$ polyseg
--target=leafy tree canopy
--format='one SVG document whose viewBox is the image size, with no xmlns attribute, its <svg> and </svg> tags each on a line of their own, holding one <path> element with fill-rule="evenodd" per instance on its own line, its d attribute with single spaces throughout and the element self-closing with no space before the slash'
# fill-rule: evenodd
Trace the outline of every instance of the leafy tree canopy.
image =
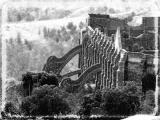
<svg viewBox="0 0 160 120">
<path fill-rule="evenodd" d="M 45 85 L 40 87 L 39 87 L 33 90 L 33 94 L 32 95 L 25 98 L 22 102 L 21 108 L 24 114 L 27 115 L 48 115 L 61 114 L 59 113 L 65 114 L 71 111 L 70 110 L 68 103 L 63 99 L 63 91 L 60 90 L 54 86 Z"/>
</svg>

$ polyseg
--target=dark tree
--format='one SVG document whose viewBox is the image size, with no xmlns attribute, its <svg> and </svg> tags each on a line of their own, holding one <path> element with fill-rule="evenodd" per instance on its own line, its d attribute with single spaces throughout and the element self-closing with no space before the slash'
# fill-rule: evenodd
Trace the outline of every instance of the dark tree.
<svg viewBox="0 0 160 120">
<path fill-rule="evenodd" d="M 33 90 L 33 94 L 30 96 L 25 98 L 22 102 L 21 108 L 24 114 L 27 115 L 53 115 L 63 113 L 61 114 L 66 114 L 70 112 L 70 109 L 68 103 L 59 95 L 64 93 L 61 93 L 57 94 L 57 88 L 54 86 L 45 85 L 43 86 L 42 86 Z"/>
<path fill-rule="evenodd" d="M 58 77 L 56 75 L 52 74 L 42 73 L 41 76 L 40 80 L 40 84 L 41 86 L 46 84 L 49 85 L 54 85 L 58 86 L 59 85 L 58 81 Z"/>
<path fill-rule="evenodd" d="M 30 50 L 32 50 L 32 46 L 30 42 L 27 40 L 26 39 L 24 44 L 28 47 L 27 48 Z"/>
<path fill-rule="evenodd" d="M 80 108 L 79 114 L 85 116 L 90 116 L 92 108 L 92 105 L 94 101 L 93 100 L 91 96 L 84 96 L 83 99 L 83 101 L 81 105 L 81 110 Z"/>
<path fill-rule="evenodd" d="M 110 88 L 108 91 L 108 89 L 104 92 L 103 97 L 103 103 L 102 103 L 104 111 L 105 111 L 110 115 L 131 115 L 136 113 L 140 111 L 140 98 L 139 91 L 138 87 L 134 84 L 130 85 L 123 86 L 125 87 L 120 89 L 115 89 L 111 90 Z"/>
<path fill-rule="evenodd" d="M 18 32 L 17 35 L 17 43 L 21 45 L 22 43 L 21 33 Z"/>
<path fill-rule="evenodd" d="M 151 90 L 155 91 L 156 77 L 154 74 L 149 74 L 145 75 L 142 79 L 142 90 L 145 94 L 147 92 L 145 91 Z"/>
<path fill-rule="evenodd" d="M 133 52 L 139 52 L 140 51 L 140 47 L 138 43 L 134 43 L 133 46 Z"/>
<path fill-rule="evenodd" d="M 25 96 L 30 95 L 31 95 L 33 88 L 34 84 L 37 84 L 37 82 L 40 86 L 47 85 L 45 84 L 49 85 L 53 85 L 58 86 L 59 84 L 58 79 L 59 81 L 60 76 L 59 75 L 57 76 L 54 74 L 50 74 L 45 72 L 37 73 L 31 72 L 27 72 L 27 73 L 22 75 L 23 87 L 25 91 Z"/>
<path fill-rule="evenodd" d="M 97 90 L 94 95 L 94 101 L 93 106 L 96 107 L 100 107 L 102 100 L 102 94 L 100 90 Z"/>
<path fill-rule="evenodd" d="M 5 105 L 4 112 L 5 110 L 5 113 L 9 114 L 10 113 L 12 115 L 18 114 L 18 110 L 17 109 L 12 102 L 7 102 Z"/>
<path fill-rule="evenodd" d="M 31 94 L 33 87 L 32 73 L 31 72 L 27 72 L 27 73 L 22 75 L 23 89 L 24 87 L 25 92 L 25 96 L 30 95 L 31 95 Z"/>
<path fill-rule="evenodd" d="M 45 28 L 44 26 L 43 31 L 44 38 L 48 38 L 48 34 L 46 26 Z"/>
<path fill-rule="evenodd" d="M 74 34 L 76 30 L 76 26 L 71 22 L 69 22 L 67 26 L 67 29 L 69 29 L 71 34 Z"/>
</svg>

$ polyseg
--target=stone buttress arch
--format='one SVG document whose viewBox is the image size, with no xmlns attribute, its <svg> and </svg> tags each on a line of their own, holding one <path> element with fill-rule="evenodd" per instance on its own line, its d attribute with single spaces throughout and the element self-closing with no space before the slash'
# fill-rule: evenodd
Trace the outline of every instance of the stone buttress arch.
<svg viewBox="0 0 160 120">
<path fill-rule="evenodd" d="M 52 72 L 56 74 L 60 74 L 65 65 L 75 56 L 78 54 L 80 54 L 80 53 L 82 49 L 82 45 L 80 45 L 72 49 L 66 54 L 62 57 L 60 58 L 55 57 L 57 56 L 50 56 L 47 61 L 43 68 L 43 72 L 44 71 L 49 73 L 50 72 Z"/>
</svg>

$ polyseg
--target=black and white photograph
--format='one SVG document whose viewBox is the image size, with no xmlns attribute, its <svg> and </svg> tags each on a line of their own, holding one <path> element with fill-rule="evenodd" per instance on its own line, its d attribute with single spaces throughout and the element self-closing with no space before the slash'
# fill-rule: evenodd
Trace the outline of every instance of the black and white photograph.
<svg viewBox="0 0 160 120">
<path fill-rule="evenodd" d="M 160 0 L 0 0 L 0 23 L 1 27 L 0 32 L 0 91 L 0 120 L 160 120 L 160 42 Z"/>
</svg>

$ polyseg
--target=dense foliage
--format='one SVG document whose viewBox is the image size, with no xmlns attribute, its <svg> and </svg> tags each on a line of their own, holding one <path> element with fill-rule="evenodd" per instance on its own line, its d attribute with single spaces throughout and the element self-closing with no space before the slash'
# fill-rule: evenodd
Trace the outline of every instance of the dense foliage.
<svg viewBox="0 0 160 120">
<path fill-rule="evenodd" d="M 102 114 L 100 113 L 102 109 L 101 108 L 102 98 L 102 94 L 100 90 L 95 90 L 97 91 L 84 95 L 82 99 L 80 111 L 79 109 L 78 114 L 81 115 L 88 116 L 94 113 L 95 114 Z"/>
<path fill-rule="evenodd" d="M 92 105 L 94 101 L 93 100 L 91 96 L 84 96 L 83 98 L 83 102 L 82 102 L 80 111 L 79 112 L 80 115 L 85 115 L 90 116 L 92 108 Z"/>
<path fill-rule="evenodd" d="M 137 113 L 140 109 L 140 100 L 139 96 L 140 92 L 137 87 L 133 84 L 129 84 L 128 86 L 128 84 L 121 89 L 112 89 L 108 90 L 108 89 L 104 91 L 103 96 L 103 109 L 108 113 L 106 114 L 113 115 L 128 115 Z"/>
<path fill-rule="evenodd" d="M 24 96 L 24 89 L 22 83 L 17 81 L 13 79 L 7 82 L 8 85 L 6 91 L 7 96 L 6 97 L 6 105 L 9 106 L 13 104 L 13 106 L 17 109 L 19 109 L 20 103 L 21 105 L 21 100 Z M 15 112 L 14 110 L 13 112 Z"/>
<path fill-rule="evenodd" d="M 41 72 L 37 73 L 31 72 L 26 72 L 28 73 L 21 75 L 23 76 L 22 79 L 23 83 L 23 87 L 25 91 L 25 95 L 30 95 L 32 91 L 33 87 L 37 87 L 42 86 L 47 84 L 48 85 L 53 85 L 58 86 L 59 84 L 58 80 L 59 82 L 59 80 L 57 75 L 51 73 Z"/>
<path fill-rule="evenodd" d="M 7 102 L 5 105 L 4 112 L 5 110 L 5 113 L 13 115 L 18 114 L 19 114 L 19 111 L 17 107 L 16 109 L 16 106 L 11 102 Z"/>
<path fill-rule="evenodd" d="M 148 92 L 147 90 L 144 100 L 142 101 L 141 108 L 141 112 L 145 114 L 152 114 L 155 106 L 154 95 L 154 91 L 150 90 Z"/>
<path fill-rule="evenodd" d="M 61 95 L 62 93 L 63 95 L 63 91 L 57 90 L 59 89 L 54 86 L 52 86 L 44 85 L 44 86 L 34 89 L 34 90 L 31 96 L 25 97 L 23 101 L 22 102 L 21 108 L 24 114 L 27 115 L 53 115 L 63 113 L 61 114 L 66 114 L 71 111 L 70 110 L 68 103 L 65 101 Z"/>
<path fill-rule="evenodd" d="M 141 90 L 145 93 L 149 90 L 153 90 L 154 91 L 155 90 L 156 82 L 156 76 L 153 74 L 149 74 L 145 75 L 142 79 L 142 87 L 143 89 Z"/>
<path fill-rule="evenodd" d="M 17 108 L 16 104 L 14 104 L 10 102 L 7 103 L 5 107 L 5 112 L 7 113 L 14 114 L 35 115 L 46 115 L 65 114 L 69 113 L 73 114 L 77 114 L 81 115 L 88 116 L 92 114 L 115 115 L 130 115 L 138 113 L 143 113 L 148 114 L 153 113 L 153 110 L 155 106 L 154 101 L 154 91 L 147 91 L 144 97 L 140 86 L 134 82 L 128 82 L 126 85 L 120 88 L 116 89 L 107 89 L 102 91 L 98 90 L 92 92 L 92 93 L 86 89 L 82 90 L 77 93 L 69 93 L 53 85 L 47 85 L 47 84 L 40 87 L 34 88 L 31 96 L 24 97 L 20 105 L 20 108 Z"/>
</svg>

